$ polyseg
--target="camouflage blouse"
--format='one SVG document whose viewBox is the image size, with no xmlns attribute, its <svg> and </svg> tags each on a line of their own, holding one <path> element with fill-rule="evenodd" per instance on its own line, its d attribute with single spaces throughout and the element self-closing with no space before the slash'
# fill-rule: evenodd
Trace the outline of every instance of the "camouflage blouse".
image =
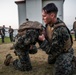
<svg viewBox="0 0 76 75">
<path fill-rule="evenodd" d="M 70 34 L 67 29 L 67 28 L 63 26 L 59 26 L 61 27 L 56 28 L 53 33 L 52 38 L 51 45 L 49 39 L 47 36 L 46 40 L 44 40 L 42 44 L 40 46 L 47 54 L 51 54 L 55 56 L 56 56 L 63 52 L 64 44 L 65 46 L 65 41 L 66 41 L 70 38 Z M 68 41 L 68 43 L 69 43 L 69 42 Z"/>
</svg>

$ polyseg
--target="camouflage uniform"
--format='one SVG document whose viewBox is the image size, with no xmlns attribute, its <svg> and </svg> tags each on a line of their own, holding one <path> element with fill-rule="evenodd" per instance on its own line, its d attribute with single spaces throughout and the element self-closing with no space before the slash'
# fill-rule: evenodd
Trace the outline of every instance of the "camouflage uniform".
<svg viewBox="0 0 76 75">
<path fill-rule="evenodd" d="M 6 42 L 4 41 L 5 35 L 5 31 L 6 31 L 4 27 L 2 27 L 1 32 L 2 43 Z"/>
<path fill-rule="evenodd" d="M 75 40 L 76 42 L 76 20 L 73 24 L 73 29 L 75 33 L 74 32 Z"/>
<path fill-rule="evenodd" d="M 14 46 L 15 47 L 15 51 L 14 52 L 16 53 L 17 56 L 19 56 L 19 60 L 16 60 L 13 62 L 13 65 L 15 65 L 15 67 L 16 67 L 22 71 L 28 70 L 27 71 L 29 70 L 32 69 L 31 62 L 30 61 L 29 53 L 34 54 L 34 53 L 37 53 L 37 48 L 35 47 L 35 40 L 36 40 L 38 34 L 36 33 L 35 32 L 37 32 L 36 30 L 33 30 L 31 29 L 31 30 L 27 31 L 26 36 L 23 37 L 20 37 L 18 38 L 18 42 L 16 42 L 16 44 Z M 30 45 L 32 45 L 33 46 L 33 49 L 32 50 L 30 50 Z M 34 33 L 33 33 L 34 32 Z"/>
<path fill-rule="evenodd" d="M 53 30 L 54 26 L 55 25 L 59 25 L 57 24 L 63 23 L 64 24 L 59 18 L 56 23 L 53 25 L 52 26 L 48 25 L 46 27 L 46 40 L 44 40 L 40 46 L 49 56 L 48 59 L 49 63 L 54 64 L 55 68 L 55 75 L 70 75 L 72 72 L 73 68 L 72 64 L 73 54 L 72 42 L 72 38 L 70 34 L 70 32 L 66 26 L 62 26 L 62 25 L 57 27 L 57 28 L 54 29 L 53 34 L 52 31 L 50 34 L 51 35 L 51 33 L 52 33 L 52 36 L 51 36 L 49 36 L 49 32 L 48 33 L 47 28 L 48 26 L 52 27 Z M 69 44 L 70 42 L 70 48 L 67 48 Z M 69 38 L 69 42 L 68 40 Z"/>
<path fill-rule="evenodd" d="M 17 39 L 15 43 L 14 44 L 14 50 L 15 48 L 14 53 L 20 58 L 13 61 L 13 66 L 17 69 L 23 71 L 28 71 L 32 69 L 31 63 L 29 55 L 30 54 L 28 53 L 33 54 L 37 53 L 37 49 L 35 45 L 38 37 L 39 35 L 39 33 L 42 29 L 42 25 L 38 22 L 37 22 L 30 21 L 26 22 L 21 25 L 20 26 L 18 32 Z M 30 49 L 30 46 L 32 46 L 32 49 Z"/>
</svg>

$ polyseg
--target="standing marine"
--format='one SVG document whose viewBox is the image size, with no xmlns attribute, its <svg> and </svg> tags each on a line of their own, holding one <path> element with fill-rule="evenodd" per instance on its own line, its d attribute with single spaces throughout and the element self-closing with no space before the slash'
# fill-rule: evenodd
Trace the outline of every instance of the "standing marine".
<svg viewBox="0 0 76 75">
<path fill-rule="evenodd" d="M 76 40 L 76 16 L 75 18 L 75 22 L 74 20 L 73 27 L 74 32 L 75 42 Z"/>
</svg>

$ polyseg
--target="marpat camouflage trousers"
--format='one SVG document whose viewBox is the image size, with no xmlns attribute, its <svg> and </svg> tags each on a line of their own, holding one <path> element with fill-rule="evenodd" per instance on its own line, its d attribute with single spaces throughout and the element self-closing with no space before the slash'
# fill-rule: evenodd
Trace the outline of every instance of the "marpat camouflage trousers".
<svg viewBox="0 0 76 75">
<path fill-rule="evenodd" d="M 73 69 L 72 61 L 73 57 L 73 49 L 71 48 L 67 53 L 63 53 L 59 55 L 56 59 L 55 66 L 54 64 L 55 68 L 55 75 L 72 75 Z"/>
<path fill-rule="evenodd" d="M 27 50 L 25 50 L 24 55 L 20 55 L 19 58 L 19 59 L 14 60 L 13 65 L 15 69 L 22 71 L 30 71 L 32 68 L 30 59 L 29 55 L 29 51 Z"/>
</svg>

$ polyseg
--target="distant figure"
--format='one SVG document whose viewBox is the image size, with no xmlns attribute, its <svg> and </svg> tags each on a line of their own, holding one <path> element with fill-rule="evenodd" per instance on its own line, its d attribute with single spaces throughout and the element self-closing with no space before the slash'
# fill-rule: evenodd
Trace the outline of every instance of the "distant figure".
<svg viewBox="0 0 76 75">
<path fill-rule="evenodd" d="M 5 26 L 4 24 L 1 30 L 1 33 L 2 43 L 4 43 L 5 31 Z"/>
<path fill-rule="evenodd" d="M 1 34 L 1 27 L 0 29 L 0 36 Z"/>
<path fill-rule="evenodd" d="M 26 18 L 26 22 L 30 21 L 28 20 L 30 19 Z"/>
<path fill-rule="evenodd" d="M 75 16 L 75 20 L 73 24 L 73 29 L 75 33 L 74 32 L 75 40 L 76 42 L 76 18 Z"/>
<path fill-rule="evenodd" d="M 14 31 L 11 27 L 10 25 L 9 27 L 9 37 L 11 42 L 13 42 L 13 33 Z"/>
</svg>

